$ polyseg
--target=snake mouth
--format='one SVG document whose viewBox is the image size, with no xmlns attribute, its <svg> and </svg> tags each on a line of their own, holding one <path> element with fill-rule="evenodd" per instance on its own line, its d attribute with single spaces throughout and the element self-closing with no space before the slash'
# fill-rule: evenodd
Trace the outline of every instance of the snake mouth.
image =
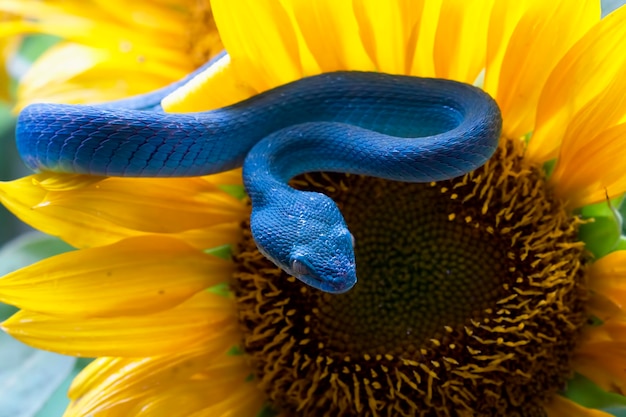
<svg viewBox="0 0 626 417">
<path fill-rule="evenodd" d="M 330 292 L 336 294 L 340 294 L 345 293 L 352 289 L 357 283 L 357 278 L 353 267 L 348 270 L 344 271 L 328 283 L 333 288 L 332 292 L 329 288 L 325 291 Z"/>
<path fill-rule="evenodd" d="M 342 294 L 347 292 L 353 288 L 356 283 L 356 279 L 352 280 L 342 278 L 330 280 L 325 280 L 319 277 L 310 275 L 311 276 L 299 278 L 305 282 L 308 282 L 304 280 L 308 279 L 309 285 L 310 285 L 324 292 L 334 294 Z M 315 281 L 315 284 L 311 283 Z"/>
<path fill-rule="evenodd" d="M 342 282 L 338 283 L 341 285 L 335 285 L 334 287 L 334 291 L 331 292 L 335 294 L 340 294 L 345 293 L 352 289 L 356 283 L 356 279 L 354 282 L 348 282 L 346 283 Z"/>
<path fill-rule="evenodd" d="M 303 256 L 294 256 L 291 261 L 289 273 L 301 281 L 310 286 L 324 292 L 337 294 L 344 293 L 351 289 L 356 284 L 356 277 L 353 272 L 354 268 L 348 269 L 344 268 L 340 268 L 336 271 L 330 271 L 324 274 L 318 274 L 313 266 L 307 258 Z"/>
</svg>

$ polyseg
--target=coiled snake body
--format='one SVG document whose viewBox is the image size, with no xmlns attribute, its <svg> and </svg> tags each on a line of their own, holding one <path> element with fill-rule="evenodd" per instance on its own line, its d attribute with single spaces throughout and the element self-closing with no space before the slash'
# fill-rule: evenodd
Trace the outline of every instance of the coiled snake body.
<svg viewBox="0 0 626 417">
<path fill-rule="evenodd" d="M 100 106 L 34 104 L 24 109 L 17 120 L 17 141 L 19 152 L 28 166 L 36 170 L 113 176 L 144 177 L 195 176 L 225 171 L 243 165 L 243 180 L 252 203 L 251 229 L 260 251 L 282 269 L 309 285 L 327 292 L 341 293 L 351 288 L 357 280 L 352 237 L 336 205 L 324 194 L 294 190 L 286 182 L 295 175 L 312 171 L 330 171 L 369 175 L 398 181 L 421 182 L 437 181 L 459 176 L 484 164 L 496 149 L 501 129 L 501 115 L 495 102 L 479 88 L 453 81 L 364 72 L 335 72 L 308 77 L 273 89 L 231 106 L 202 113 L 170 114 L 159 111 L 158 102 L 172 87 L 146 95 Z"/>
</svg>

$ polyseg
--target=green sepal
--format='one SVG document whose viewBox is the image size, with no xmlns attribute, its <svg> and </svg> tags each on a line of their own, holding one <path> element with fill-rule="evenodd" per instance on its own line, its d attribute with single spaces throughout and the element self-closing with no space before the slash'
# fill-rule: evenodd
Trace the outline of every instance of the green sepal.
<svg viewBox="0 0 626 417">
<path fill-rule="evenodd" d="M 601 257 L 617 249 L 621 246 L 626 244 L 622 239 L 623 219 L 618 207 L 622 206 L 623 197 L 588 206 L 581 209 L 581 215 L 586 219 L 592 219 L 589 223 L 581 225 L 579 232 L 579 237 L 585 244 L 587 249 L 593 254 L 596 259 Z"/>
<path fill-rule="evenodd" d="M 256 416 L 257 417 L 273 417 L 277 416 L 278 413 L 273 410 L 269 405 L 265 405 L 259 412 Z"/>
<path fill-rule="evenodd" d="M 204 250 L 204 253 L 226 260 L 231 260 L 232 258 L 232 246 L 228 244 L 224 245 L 218 246 L 217 247 L 211 248 Z"/>
<path fill-rule="evenodd" d="M 622 407 L 626 406 L 626 397 L 615 393 L 610 393 L 603 390 L 590 380 L 580 374 L 576 374 L 572 380 L 568 381 L 567 391 L 565 393 L 566 397 L 585 407 L 599 409 L 614 407 Z"/>
<path fill-rule="evenodd" d="M 226 185 L 224 184 L 219 186 L 220 189 L 230 195 L 240 200 L 243 200 L 247 195 L 243 186 L 244 185 Z"/>
</svg>

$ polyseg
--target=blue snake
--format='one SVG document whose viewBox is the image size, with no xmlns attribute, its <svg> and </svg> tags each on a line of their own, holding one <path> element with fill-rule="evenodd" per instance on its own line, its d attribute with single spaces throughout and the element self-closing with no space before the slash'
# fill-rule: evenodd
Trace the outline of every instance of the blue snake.
<svg viewBox="0 0 626 417">
<path fill-rule="evenodd" d="M 16 131 L 18 150 L 25 163 L 34 170 L 109 176 L 142 177 L 197 176 L 220 172 L 243 166 L 243 180 L 252 205 L 251 230 L 260 252 L 289 274 L 317 289 L 332 293 L 342 293 L 353 287 L 357 280 L 353 239 L 337 206 L 325 194 L 295 190 L 286 183 L 294 176 L 311 171 L 331 171 L 366 175 L 407 182 L 427 182 L 443 180 L 462 175 L 483 165 L 496 149 L 501 129 L 501 116 L 497 104 L 479 88 L 453 81 L 369 72 L 340 71 L 307 77 L 262 93 L 230 106 L 206 112 L 178 114 L 164 113 L 159 104 L 163 97 L 198 73 L 215 64 L 214 60 L 179 82 L 149 94 L 102 105 L 33 104 L 25 108 L 19 116 Z"/>
</svg>

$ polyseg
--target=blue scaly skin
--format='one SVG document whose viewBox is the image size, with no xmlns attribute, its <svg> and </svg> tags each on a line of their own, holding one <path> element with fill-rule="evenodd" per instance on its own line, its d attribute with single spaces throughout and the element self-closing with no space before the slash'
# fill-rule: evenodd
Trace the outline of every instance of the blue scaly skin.
<svg viewBox="0 0 626 417">
<path fill-rule="evenodd" d="M 365 72 L 332 72 L 305 78 L 273 89 L 233 105 L 208 112 L 177 114 L 162 113 L 160 99 L 191 78 L 146 95 L 97 106 L 49 104 L 36 104 L 26 107 L 19 116 L 17 127 L 17 147 L 25 163 L 35 170 L 110 176 L 147 177 L 196 176 L 220 172 L 242 166 L 244 183 L 252 202 L 251 229 L 259 250 L 280 268 L 314 288 L 331 293 L 342 293 L 353 287 L 357 280 L 352 237 L 337 206 L 324 194 L 295 190 L 286 184 L 292 176 L 311 171 L 329 171 L 368 175 L 397 181 L 422 182 L 438 181 L 460 176 L 483 165 L 496 149 L 501 129 L 501 115 L 496 103 L 480 89 L 455 81 Z M 210 67 L 210 62 L 191 76 Z"/>
</svg>

